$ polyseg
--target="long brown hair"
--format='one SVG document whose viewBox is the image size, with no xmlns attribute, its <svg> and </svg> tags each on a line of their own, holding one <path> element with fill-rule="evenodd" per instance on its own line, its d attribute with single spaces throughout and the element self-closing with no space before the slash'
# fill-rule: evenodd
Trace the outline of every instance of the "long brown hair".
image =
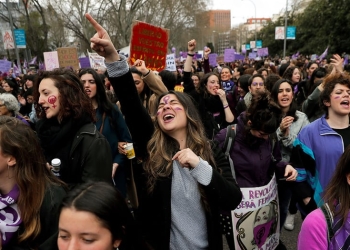
<svg viewBox="0 0 350 250">
<path fill-rule="evenodd" d="M 155 113 L 153 117 L 155 128 L 155 130 L 153 135 L 147 146 L 149 154 L 149 157 L 145 165 L 145 170 L 148 175 L 148 191 L 151 192 L 154 190 L 155 184 L 158 179 L 164 177 L 168 177 L 172 172 L 172 157 L 180 148 L 178 142 L 160 129 L 158 122 L 155 116 Z M 161 95 L 157 100 L 157 108 L 161 99 L 168 94 L 172 94 L 176 96 L 179 101 L 183 106 L 185 110 L 187 121 L 187 147 L 191 149 L 196 154 L 207 161 L 208 161 L 211 166 L 215 167 L 215 162 L 209 142 L 205 135 L 205 131 L 198 112 L 191 99 L 187 94 L 173 91 L 170 91 Z"/>
<path fill-rule="evenodd" d="M 347 175 L 350 174 L 350 147 L 348 146 L 345 151 L 340 158 L 336 168 L 333 176 L 325 190 L 324 197 L 324 202 L 328 204 L 332 214 L 336 217 L 340 216 L 343 226 L 347 219 L 350 207 L 350 186 L 347 180 Z M 339 209 L 336 208 L 339 203 Z"/>
<path fill-rule="evenodd" d="M 16 163 L 13 169 L 16 183 L 19 188 L 19 196 L 17 204 L 19 209 L 22 221 L 24 226 L 24 231 L 19 235 L 18 242 L 36 238 L 39 234 L 41 230 L 40 221 L 40 210 L 48 184 L 53 183 L 51 184 L 64 185 L 52 175 L 46 167 L 46 161 L 41 148 L 37 137 L 32 129 L 21 121 L 15 118 L 7 116 L 0 116 L 0 142 L 1 154 L 11 156 L 16 159 Z"/>
<path fill-rule="evenodd" d="M 59 120 L 66 118 L 80 119 L 85 115 L 91 118 L 93 122 L 95 121 L 93 107 L 90 99 L 85 93 L 82 85 L 79 78 L 72 70 L 66 69 L 56 69 L 52 71 L 43 71 L 36 77 L 33 89 L 33 94 L 36 112 L 38 118 L 46 118 L 45 111 L 44 113 L 40 105 L 38 104 L 40 95 L 39 90 L 40 83 L 44 79 L 51 79 L 54 83 L 55 87 L 58 88 L 60 95 L 59 101 L 60 103 L 60 109 L 58 115 Z"/>
</svg>

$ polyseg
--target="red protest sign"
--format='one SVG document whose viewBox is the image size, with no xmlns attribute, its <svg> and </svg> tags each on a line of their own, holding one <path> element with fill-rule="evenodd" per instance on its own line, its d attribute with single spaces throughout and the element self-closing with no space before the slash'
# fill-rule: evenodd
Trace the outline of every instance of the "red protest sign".
<svg viewBox="0 0 350 250">
<path fill-rule="evenodd" d="M 133 25 L 132 32 L 130 47 L 130 63 L 133 64 L 138 59 L 144 60 L 147 68 L 154 70 L 159 71 L 163 70 L 166 66 L 166 58 L 168 45 L 169 35 L 169 30 L 156 26 L 150 25 L 150 24 L 138 21 L 134 21 Z"/>
</svg>

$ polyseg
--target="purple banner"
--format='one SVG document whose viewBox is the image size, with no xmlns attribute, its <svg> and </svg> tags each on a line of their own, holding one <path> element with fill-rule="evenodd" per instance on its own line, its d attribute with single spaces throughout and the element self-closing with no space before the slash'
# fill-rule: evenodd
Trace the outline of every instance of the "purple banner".
<svg viewBox="0 0 350 250">
<path fill-rule="evenodd" d="M 79 57 L 80 67 L 81 68 L 89 68 L 91 67 L 89 57 L 81 57 L 80 59 Z"/>
<path fill-rule="evenodd" d="M 263 48 L 259 49 L 257 51 L 258 56 L 263 57 L 264 56 L 268 56 L 268 47 Z"/>
<path fill-rule="evenodd" d="M 3 73 L 7 73 L 11 68 L 12 62 L 10 61 L 4 60 L 0 60 L 0 71 Z"/>
<path fill-rule="evenodd" d="M 233 49 L 225 49 L 224 52 L 224 62 L 234 62 L 235 60 L 235 50 Z"/>
<path fill-rule="evenodd" d="M 242 62 L 245 58 L 245 56 L 244 55 L 236 54 L 235 55 L 235 60 L 242 60 Z"/>
<path fill-rule="evenodd" d="M 248 57 L 250 58 L 248 59 L 255 59 L 257 56 L 258 55 L 254 52 L 250 52 Z"/>
<path fill-rule="evenodd" d="M 211 53 L 213 54 L 209 54 L 209 62 L 210 66 L 214 66 L 213 67 L 217 66 L 217 54 L 215 53 Z"/>
</svg>

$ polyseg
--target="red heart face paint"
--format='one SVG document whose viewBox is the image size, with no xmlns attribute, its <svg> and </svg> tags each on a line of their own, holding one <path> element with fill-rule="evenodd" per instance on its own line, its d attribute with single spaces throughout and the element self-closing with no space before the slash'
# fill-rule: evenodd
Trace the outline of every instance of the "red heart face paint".
<svg viewBox="0 0 350 250">
<path fill-rule="evenodd" d="M 57 100 L 57 97 L 53 95 L 52 95 L 48 97 L 48 103 L 52 104 L 52 107 L 54 108 L 57 106 L 55 104 Z"/>
</svg>

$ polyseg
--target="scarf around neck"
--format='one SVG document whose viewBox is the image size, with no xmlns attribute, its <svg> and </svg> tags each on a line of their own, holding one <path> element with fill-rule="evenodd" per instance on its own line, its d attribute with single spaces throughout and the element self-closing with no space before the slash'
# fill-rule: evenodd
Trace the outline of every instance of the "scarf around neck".
<svg viewBox="0 0 350 250">
<path fill-rule="evenodd" d="M 2 243 L 2 247 L 8 245 L 11 240 L 18 230 L 20 225 L 22 222 L 17 204 L 18 199 L 19 195 L 19 189 L 16 184 L 11 191 L 6 195 L 0 194 L 0 230 Z"/>
</svg>

